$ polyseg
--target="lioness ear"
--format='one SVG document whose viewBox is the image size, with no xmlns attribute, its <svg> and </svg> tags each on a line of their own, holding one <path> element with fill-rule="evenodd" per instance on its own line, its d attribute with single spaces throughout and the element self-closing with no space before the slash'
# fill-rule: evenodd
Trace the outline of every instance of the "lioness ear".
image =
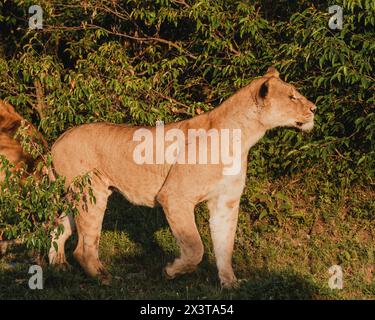
<svg viewBox="0 0 375 320">
<path fill-rule="evenodd" d="M 261 86 L 260 85 L 259 93 L 259 97 L 263 99 L 267 96 L 268 92 L 269 84 L 268 85 L 268 80 L 264 82 L 263 82 Z"/>
<path fill-rule="evenodd" d="M 270 77 L 272 76 L 275 77 L 279 78 L 279 72 L 275 69 L 277 68 L 275 68 L 271 66 L 272 67 L 269 67 L 265 75 L 265 76 Z"/>
<path fill-rule="evenodd" d="M 269 80 L 266 80 L 266 81 L 262 83 L 259 89 L 256 97 L 257 103 L 261 108 L 264 104 L 264 100 L 266 97 L 269 91 Z"/>
</svg>

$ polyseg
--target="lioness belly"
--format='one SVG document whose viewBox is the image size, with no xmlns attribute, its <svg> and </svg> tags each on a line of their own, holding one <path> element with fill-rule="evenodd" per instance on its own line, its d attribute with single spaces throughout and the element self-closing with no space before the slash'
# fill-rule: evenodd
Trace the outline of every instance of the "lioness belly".
<svg viewBox="0 0 375 320">
<path fill-rule="evenodd" d="M 109 187 L 113 187 L 117 189 L 134 204 L 150 206 L 152 207 L 156 205 L 155 197 L 161 188 L 168 173 L 169 167 L 163 164 L 137 164 L 133 158 L 133 151 L 138 142 L 133 142 L 133 135 L 135 128 L 126 127 L 121 125 L 99 123 L 77 127 L 67 132 L 60 137 L 52 147 L 52 156 L 54 168 L 57 174 L 66 178 L 66 183 L 67 187 L 71 184 L 74 178 L 89 172 L 96 170 L 102 175 Z"/>
</svg>

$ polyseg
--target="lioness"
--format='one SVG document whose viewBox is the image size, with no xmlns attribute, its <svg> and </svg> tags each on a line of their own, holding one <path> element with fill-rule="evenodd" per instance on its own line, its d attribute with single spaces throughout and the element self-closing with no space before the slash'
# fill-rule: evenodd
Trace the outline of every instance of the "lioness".
<svg viewBox="0 0 375 320">
<path fill-rule="evenodd" d="M 19 141 L 15 137 L 16 132 L 22 124 L 23 121 L 28 127 L 27 132 L 34 142 L 41 142 L 46 150 L 48 149 L 47 143 L 43 137 L 32 124 L 26 121 L 22 116 L 18 114 L 10 104 L 4 101 L 0 100 L 0 155 L 4 155 L 14 166 L 13 170 L 17 170 L 26 165 L 27 167 L 24 177 L 28 174 L 32 174 L 36 168 L 37 164 L 43 160 L 41 156 L 36 159 L 26 152 L 23 149 Z M 15 244 L 23 242 L 20 240 L 16 240 L 2 241 L 2 235 L 0 229 L 0 254 L 4 254 L 9 247 Z M 0 170 L 0 184 L 5 180 L 5 172 Z"/>
<path fill-rule="evenodd" d="M 139 143 L 133 138 L 139 128 L 107 123 L 88 124 L 73 128 L 62 135 L 55 143 L 52 148 L 53 165 L 57 174 L 65 176 L 67 187 L 78 176 L 88 172 L 94 172 L 91 185 L 96 201 L 83 200 L 78 209 L 79 213 L 75 219 L 78 232 L 78 243 L 74 255 L 88 275 L 105 277 L 104 269 L 99 259 L 98 248 L 103 218 L 109 196 L 115 188 L 134 204 L 153 207 L 158 204 L 162 206 L 171 229 L 180 247 L 181 255 L 165 267 L 166 277 L 173 278 L 180 274 L 193 271 L 202 259 L 204 249 L 195 223 L 194 208 L 199 202 L 207 201 L 210 214 L 210 227 L 219 276 L 222 286 L 230 288 L 237 284 L 231 263 L 240 199 L 245 183 L 248 150 L 262 138 L 267 130 L 279 126 L 290 126 L 305 130 L 313 129 L 315 105 L 299 93 L 293 86 L 282 81 L 277 70 L 271 67 L 264 76 L 253 81 L 213 110 L 188 120 L 166 125 L 164 130 L 178 129 L 185 134 L 190 129 L 203 129 L 207 132 L 212 129 L 241 129 L 241 140 L 240 169 L 238 173 L 230 175 L 223 175 L 223 163 L 209 164 L 183 164 L 179 163 L 137 164 L 132 156 Z M 64 244 L 72 232 L 73 222 L 71 217 L 62 217 L 61 221 L 66 231 L 57 239 L 58 251 L 52 248 L 49 257 L 52 264 L 65 263 Z M 154 135 L 156 128 L 148 128 Z M 158 148 L 153 146 L 154 154 Z M 188 148 L 188 142 L 182 148 Z"/>
<path fill-rule="evenodd" d="M 36 167 L 36 165 L 42 160 L 42 156 L 35 159 L 29 154 L 24 151 L 19 141 L 14 137 L 17 131 L 23 122 L 28 126 L 27 132 L 34 141 L 41 142 L 46 149 L 48 149 L 47 143 L 41 134 L 28 122 L 19 114 L 18 114 L 10 104 L 4 101 L 0 100 L 0 155 L 4 155 L 9 161 L 15 165 L 15 169 L 19 169 L 22 165 L 27 165 L 27 172 L 32 173 Z M 4 179 L 4 172 L 0 172 L 0 184 Z"/>
</svg>

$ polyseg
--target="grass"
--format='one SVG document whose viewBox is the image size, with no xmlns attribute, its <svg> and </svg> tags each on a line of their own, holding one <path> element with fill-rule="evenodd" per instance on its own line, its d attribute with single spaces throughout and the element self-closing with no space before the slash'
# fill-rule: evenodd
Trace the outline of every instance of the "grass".
<svg viewBox="0 0 375 320">
<path fill-rule="evenodd" d="M 22 248 L 17 248 L 0 259 L 0 299 L 375 299 L 375 223 L 374 192 L 370 187 L 361 185 L 344 186 L 318 178 L 312 170 L 299 175 L 282 177 L 276 181 L 258 179 L 250 177 L 242 199 L 233 262 L 236 274 L 242 280 L 239 290 L 222 290 L 218 281 L 208 226 L 208 213 L 204 204 L 198 206 L 196 218 L 205 247 L 205 257 L 196 272 L 171 281 L 162 277 L 162 267 L 178 253 L 178 248 L 160 208 L 153 209 L 132 206 L 117 193 L 111 197 L 104 223 L 100 247 L 101 259 L 115 278 L 110 286 L 100 285 L 97 280 L 86 277 L 71 255 L 76 239 L 72 238 L 67 245 L 68 258 L 73 268 L 69 271 L 59 271 L 43 264 L 44 290 L 32 290 L 28 289 L 28 267 L 35 263 L 33 256 Z M 342 290 L 333 290 L 328 287 L 329 267 L 336 264 L 342 266 L 344 286 Z"/>
</svg>

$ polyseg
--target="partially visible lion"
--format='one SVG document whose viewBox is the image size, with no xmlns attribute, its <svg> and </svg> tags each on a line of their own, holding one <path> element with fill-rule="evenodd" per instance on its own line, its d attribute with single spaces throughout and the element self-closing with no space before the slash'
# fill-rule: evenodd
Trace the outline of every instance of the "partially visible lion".
<svg viewBox="0 0 375 320">
<path fill-rule="evenodd" d="M 165 133 L 189 135 L 189 130 L 200 130 L 206 132 L 233 130 L 241 130 L 240 142 L 242 146 L 239 159 L 239 171 L 231 175 L 224 175 L 223 163 L 187 163 L 189 164 L 155 162 L 148 164 L 138 164 L 133 154 L 142 142 L 134 137 L 140 129 L 157 139 L 157 127 L 131 127 L 106 123 L 88 124 L 73 128 L 62 135 L 52 147 L 53 166 L 57 174 L 66 178 L 67 188 L 74 178 L 88 172 L 95 172 L 91 185 L 96 201 L 81 203 L 78 207 L 79 213 L 75 220 L 78 233 L 78 243 L 74 256 L 89 276 L 101 276 L 106 280 L 106 274 L 99 258 L 98 250 L 103 218 L 109 196 L 115 188 L 134 204 L 150 206 L 161 205 L 174 235 L 181 250 L 181 255 L 165 267 L 165 273 L 169 279 L 181 274 L 193 271 L 202 259 L 204 248 L 195 222 L 194 209 L 199 202 L 206 201 L 210 212 L 210 228 L 220 281 L 225 288 L 237 285 L 231 262 L 237 222 L 240 199 L 245 183 L 248 154 L 249 149 L 263 137 L 267 130 L 282 126 L 296 127 L 302 130 L 312 130 L 316 106 L 302 95 L 291 85 L 281 80 L 276 69 L 270 68 L 265 74 L 237 92 L 215 109 L 188 120 L 167 124 L 165 128 Z M 66 264 L 64 249 L 65 242 L 73 232 L 74 222 L 71 217 L 65 216 L 60 220 L 64 227 L 64 233 L 57 239 L 58 250 L 52 247 L 49 256 L 51 264 Z M 151 151 L 150 158 L 159 158 L 158 147 L 152 142 L 148 146 Z M 177 153 L 184 155 L 188 153 L 189 142 L 179 146 Z M 163 148 L 170 148 L 171 142 L 167 143 Z M 83 200 L 89 198 L 89 192 Z"/>
<path fill-rule="evenodd" d="M 43 160 L 41 156 L 35 159 L 29 154 L 24 151 L 18 139 L 15 138 L 15 134 L 22 124 L 23 122 L 27 128 L 27 133 L 34 140 L 42 143 L 46 149 L 48 145 L 43 137 L 32 124 L 25 120 L 22 116 L 18 114 L 10 104 L 4 101 L 0 100 L 0 155 L 4 155 L 9 161 L 15 165 L 15 170 L 19 169 L 22 166 L 27 165 L 27 173 L 33 173 L 38 163 Z M 3 172 L 0 172 L 0 183 L 3 181 L 5 176 Z"/>
<path fill-rule="evenodd" d="M 37 164 L 43 160 L 41 156 L 37 157 L 36 159 L 23 150 L 19 140 L 15 136 L 17 131 L 21 126 L 23 122 L 27 129 L 27 134 L 32 138 L 31 140 L 37 143 L 42 143 L 45 149 L 49 149 L 47 143 L 43 137 L 32 124 L 25 120 L 22 116 L 18 114 L 10 104 L 4 101 L 0 100 L 0 154 L 6 157 L 14 166 L 13 170 L 17 170 L 26 165 L 26 170 L 24 176 L 25 177 L 29 174 L 34 174 Z M 4 254 L 8 247 L 14 244 L 21 242 L 21 240 L 17 240 L 1 241 L 1 231 L 0 233 L 0 254 Z M 5 172 L 0 170 L 0 184 L 5 180 Z"/>
</svg>

